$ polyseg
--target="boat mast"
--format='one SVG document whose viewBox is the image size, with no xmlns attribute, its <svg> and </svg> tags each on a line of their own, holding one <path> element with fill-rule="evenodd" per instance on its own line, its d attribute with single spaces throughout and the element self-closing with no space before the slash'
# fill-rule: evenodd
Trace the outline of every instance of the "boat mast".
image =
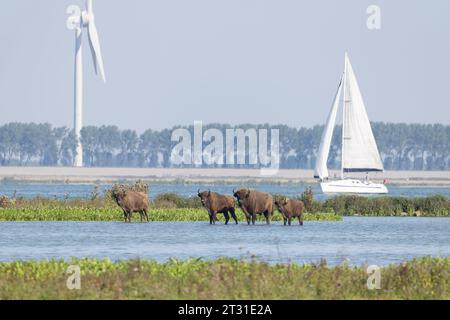
<svg viewBox="0 0 450 320">
<path fill-rule="evenodd" d="M 344 126 L 346 110 L 347 96 L 347 53 L 346 51 L 345 56 L 344 72 L 343 79 L 343 110 L 342 115 L 343 113 L 342 130 L 342 136 L 341 157 L 341 178 L 343 181 L 344 177 L 344 150 L 345 130 L 345 126 Z"/>
</svg>

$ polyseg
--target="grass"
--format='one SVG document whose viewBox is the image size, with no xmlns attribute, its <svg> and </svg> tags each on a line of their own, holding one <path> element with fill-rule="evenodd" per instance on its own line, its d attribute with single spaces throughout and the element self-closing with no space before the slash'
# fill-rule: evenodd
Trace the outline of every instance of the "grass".
<svg viewBox="0 0 450 320">
<path fill-rule="evenodd" d="M 315 265 L 281 264 L 272 265 L 254 260 L 239 260 L 224 258 L 212 261 L 193 259 L 182 261 L 173 259 L 163 263 L 152 261 L 135 260 L 112 262 L 108 260 L 96 260 L 86 259 L 66 261 L 61 260 L 0 263 L 0 299 L 450 299 L 450 258 L 431 258 L 427 257 L 395 265 L 391 265 L 381 269 L 381 290 L 368 290 L 366 285 L 368 277 L 365 267 L 352 267 L 345 265 L 329 267 L 323 262 Z M 68 290 L 66 284 L 69 276 L 66 272 L 69 265 L 79 265 L 81 272 L 81 290 Z"/>
<path fill-rule="evenodd" d="M 369 216 L 418 216 L 441 217 L 450 217 L 450 199 L 442 195 L 438 195 L 423 197 L 393 197 L 389 196 L 371 197 L 341 195 L 327 200 L 319 205 L 321 210 L 330 211 L 337 214 L 350 216 L 354 215 Z"/>
<path fill-rule="evenodd" d="M 39 196 L 29 199 L 20 197 L 11 199 L 4 197 L 0 197 L 0 221 L 123 221 L 123 214 L 111 196 L 111 191 L 107 191 L 102 197 L 99 192 L 95 187 L 88 199 L 51 199 Z M 206 209 L 202 207 L 199 197 L 195 196 L 189 197 L 183 197 L 173 193 L 161 193 L 150 204 L 149 221 L 210 221 Z M 307 213 L 303 216 L 305 221 L 340 221 L 343 217 L 330 213 Z M 141 181 L 137 181 L 133 186 L 115 185 L 112 188 L 128 188 L 134 190 L 148 192 L 148 186 Z M 239 221 L 245 222 L 245 216 L 241 210 L 237 208 L 236 213 Z M 272 221 L 282 221 L 281 213 L 275 212 Z M 138 213 L 133 213 L 133 221 L 139 221 L 140 217 Z M 218 219 L 224 221 L 223 214 L 217 214 Z M 259 215 L 259 220 L 265 220 Z"/>
<path fill-rule="evenodd" d="M 107 208 L 109 207 L 73 207 L 61 205 L 59 206 L 54 206 L 42 205 L 44 206 L 3 208 L 0 209 L 0 221 L 123 221 L 123 213 L 119 208 L 115 207 Z M 209 221 L 209 217 L 206 209 L 198 208 L 151 208 L 149 214 L 150 221 Z M 304 217 L 304 221 L 338 221 L 343 220 L 341 216 L 335 214 L 323 213 L 306 213 Z M 238 221 L 245 222 L 243 213 L 237 209 Z M 277 212 L 273 217 L 272 221 L 282 221 L 281 214 Z M 139 221 L 139 214 L 134 212 L 133 217 L 133 221 Z M 223 215 L 218 214 L 218 219 L 223 222 L 224 220 Z M 261 221 L 264 219 L 259 217 Z"/>
<path fill-rule="evenodd" d="M 304 193 L 297 197 L 305 202 L 306 208 L 305 220 L 309 221 L 322 220 L 330 220 L 334 221 L 341 220 L 340 216 L 415 216 L 438 217 L 450 217 L 450 199 L 440 195 L 413 198 L 384 196 L 378 197 L 369 197 L 344 195 L 334 197 L 322 202 L 315 200 L 310 189 L 306 189 Z M 51 199 L 38 196 L 30 199 L 20 197 L 11 199 L 0 195 L 0 221 L 122 221 L 122 213 L 108 195 L 101 195 L 96 188 L 88 199 Z M 150 204 L 150 220 L 155 221 L 208 221 L 208 216 L 197 196 L 184 197 L 174 193 L 163 193 L 157 195 Z M 241 210 L 237 209 L 240 222 L 245 220 Z M 274 218 L 275 222 L 281 220 L 281 215 L 275 211 Z M 274 199 L 284 196 L 274 194 Z M 137 220 L 138 214 L 133 214 Z M 224 217 L 219 213 L 219 219 Z"/>
</svg>

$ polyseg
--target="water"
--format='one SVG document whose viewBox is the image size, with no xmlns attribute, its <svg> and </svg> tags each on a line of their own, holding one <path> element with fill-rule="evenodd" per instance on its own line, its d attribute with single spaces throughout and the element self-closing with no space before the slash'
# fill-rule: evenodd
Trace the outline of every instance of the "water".
<svg viewBox="0 0 450 320">
<path fill-rule="evenodd" d="M 89 198 L 96 185 L 92 184 L 75 184 L 53 183 L 31 183 L 9 182 L 7 183 L 0 183 L 0 195 L 6 195 L 10 197 L 14 194 L 27 198 L 37 197 L 38 195 L 47 197 L 60 199 L 67 198 Z M 210 189 L 213 191 L 231 195 L 233 188 L 237 189 L 241 187 L 258 189 L 258 190 L 272 193 L 281 194 L 291 197 L 300 195 L 304 190 L 307 185 L 279 184 L 246 184 L 241 186 L 209 184 L 168 184 L 159 183 L 150 185 L 150 197 L 153 198 L 158 194 L 168 192 L 174 192 L 183 196 L 191 196 L 196 195 L 199 188 L 203 190 Z M 440 194 L 450 198 L 450 188 L 407 187 L 389 186 L 389 196 L 404 196 L 408 197 L 423 196 Z M 328 197 L 320 192 L 318 184 L 312 186 L 316 199 L 323 200 Z M 109 184 L 98 185 L 98 190 L 101 194 L 112 185 Z"/>
<path fill-rule="evenodd" d="M 212 259 L 223 256 L 238 258 L 249 258 L 252 254 L 258 259 L 272 263 L 285 262 L 311 263 L 326 259 L 330 265 L 335 265 L 346 261 L 353 265 L 369 264 L 386 265 L 428 255 L 446 257 L 450 257 L 450 218 L 385 218 L 349 217 L 340 222 L 306 222 L 303 227 L 297 226 L 286 227 L 277 222 L 269 226 L 261 223 L 255 226 L 218 224 L 213 226 L 203 222 L 162 222 L 125 224 L 121 222 L 6 222 L 0 223 L 0 261 L 60 258 L 68 259 L 72 257 L 109 258 L 113 260 L 139 258 L 165 261 L 173 256 L 182 259 L 190 257 Z"/>
<path fill-rule="evenodd" d="M 143 258 L 164 261 L 171 257 L 181 258 L 198 257 L 212 259 L 222 256 L 239 258 L 254 255 L 259 259 L 272 263 L 293 261 L 301 263 L 317 262 L 324 257 L 331 265 L 346 261 L 356 266 L 365 263 L 381 265 L 398 262 L 427 255 L 450 257 L 450 218 L 362 218 L 350 217 L 341 222 L 306 222 L 304 227 L 293 226 L 289 228 L 277 223 L 270 226 L 260 225 L 249 227 L 243 224 L 225 226 L 221 224 L 213 226 L 203 222 L 172 222 L 140 224 L 125 224 L 120 222 L 0 222 L 0 261 L 81 257 L 120 259 Z M 89 198 L 94 188 L 93 184 L 36 183 L 0 182 L 0 194 L 21 196 L 31 198 L 39 195 L 52 198 Z M 305 185 L 277 184 L 248 184 L 241 186 L 210 184 L 169 184 L 159 183 L 150 186 L 150 195 L 153 199 L 158 193 L 173 192 L 183 196 L 195 196 L 198 188 L 207 189 L 230 195 L 233 188 L 247 187 L 288 196 L 298 196 L 304 189 Z M 420 188 L 389 186 L 390 195 L 413 197 L 440 194 L 450 198 L 450 188 Z M 322 200 L 326 198 L 315 185 L 313 190 L 317 199 Z M 100 193 L 109 188 L 110 184 L 102 184 L 97 186 Z"/>
</svg>

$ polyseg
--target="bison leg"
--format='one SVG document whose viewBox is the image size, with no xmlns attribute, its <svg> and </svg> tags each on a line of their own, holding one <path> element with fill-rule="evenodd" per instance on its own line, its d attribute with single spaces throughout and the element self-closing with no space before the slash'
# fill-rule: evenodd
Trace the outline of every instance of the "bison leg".
<svg viewBox="0 0 450 320">
<path fill-rule="evenodd" d="M 143 210 L 145 217 L 146 221 L 149 222 L 149 217 L 148 216 L 147 209 L 145 209 Z"/>
<path fill-rule="evenodd" d="M 251 216 L 248 212 L 244 207 L 241 207 L 242 211 L 243 211 L 247 221 L 248 225 L 250 225 Z"/>
<path fill-rule="evenodd" d="M 225 225 L 227 225 L 229 221 L 230 218 L 229 217 L 228 211 L 224 211 L 224 214 L 223 212 L 225 219 Z"/>
<path fill-rule="evenodd" d="M 214 225 L 217 220 L 216 211 L 213 211 L 212 214 L 212 219 Z"/>
<path fill-rule="evenodd" d="M 286 217 L 283 216 L 284 227 L 285 226 L 287 225 L 287 221 Z"/>
<path fill-rule="evenodd" d="M 292 216 L 289 216 L 288 219 L 288 225 L 291 226 Z"/>
<path fill-rule="evenodd" d="M 267 210 L 266 212 L 265 210 L 264 215 L 266 219 L 266 224 L 268 224 L 269 226 L 270 222 L 270 214 Z"/>
<path fill-rule="evenodd" d="M 126 211 L 124 209 L 123 211 L 125 224 L 127 221 L 127 216 L 128 216 Z"/>
<path fill-rule="evenodd" d="M 144 210 L 141 210 L 140 212 L 141 218 L 141 222 L 145 222 L 146 220 L 145 214 Z"/>
<path fill-rule="evenodd" d="M 299 225 L 302 226 L 303 226 L 303 218 L 301 214 L 298 218 L 299 222 Z"/>
<path fill-rule="evenodd" d="M 235 213 L 235 209 L 234 208 L 230 208 L 229 211 L 230 212 L 232 217 L 234 220 L 237 225 L 238 223 L 237 217 Z"/>
<path fill-rule="evenodd" d="M 131 222 L 131 212 L 128 211 L 124 211 L 125 218 L 125 222 Z"/>
<path fill-rule="evenodd" d="M 208 211 L 209 217 L 209 221 L 211 226 L 213 223 L 213 216 L 211 211 Z"/>
<path fill-rule="evenodd" d="M 256 214 L 254 214 L 256 213 L 252 214 L 252 225 L 255 225 L 256 219 Z"/>
</svg>

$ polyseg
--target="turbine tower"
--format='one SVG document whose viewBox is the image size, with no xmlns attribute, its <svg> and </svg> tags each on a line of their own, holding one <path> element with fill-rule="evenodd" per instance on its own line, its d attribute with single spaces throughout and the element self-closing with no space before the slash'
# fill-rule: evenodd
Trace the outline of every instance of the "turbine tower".
<svg viewBox="0 0 450 320">
<path fill-rule="evenodd" d="M 83 70 L 82 47 L 82 42 L 83 30 L 86 28 L 88 32 L 88 37 L 94 64 L 96 74 L 100 73 L 101 76 L 104 82 L 106 82 L 98 34 L 95 23 L 95 19 L 92 0 L 86 0 L 86 10 L 82 11 L 79 6 L 73 5 L 68 7 L 67 12 L 70 15 L 67 21 L 67 27 L 71 30 L 75 30 L 75 54 L 74 101 L 74 128 L 76 143 L 76 154 L 74 164 L 75 167 L 83 167 L 83 153 L 81 141 L 82 118 L 83 104 Z"/>
</svg>

